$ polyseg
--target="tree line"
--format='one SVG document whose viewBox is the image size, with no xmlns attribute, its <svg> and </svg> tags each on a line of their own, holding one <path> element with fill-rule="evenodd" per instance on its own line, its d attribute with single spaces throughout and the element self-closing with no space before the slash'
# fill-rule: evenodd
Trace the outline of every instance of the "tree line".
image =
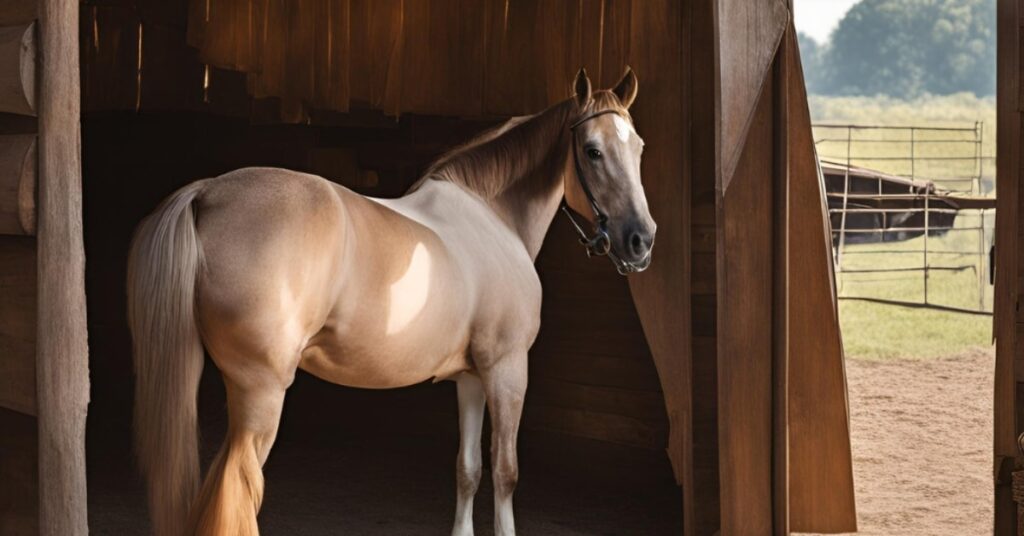
<svg viewBox="0 0 1024 536">
<path fill-rule="evenodd" d="M 798 35 L 808 92 L 826 95 L 883 95 L 901 98 L 915 98 L 926 94 L 939 95 L 967 92 L 983 97 L 995 94 L 996 52 L 996 0 L 862 0 L 851 8 L 833 32 L 827 43 L 819 43 L 805 34 Z"/>
</svg>

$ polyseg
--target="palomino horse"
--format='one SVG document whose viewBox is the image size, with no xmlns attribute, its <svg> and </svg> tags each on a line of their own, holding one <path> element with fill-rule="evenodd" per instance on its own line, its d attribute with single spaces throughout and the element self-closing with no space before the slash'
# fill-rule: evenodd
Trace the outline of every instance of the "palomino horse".
<svg viewBox="0 0 1024 536">
<path fill-rule="evenodd" d="M 584 70 L 576 76 L 575 96 L 534 116 L 515 118 L 442 157 L 403 198 L 369 199 L 319 177 L 279 169 L 251 168 L 196 182 L 177 191 L 139 226 L 128 261 L 128 316 L 133 338 L 136 376 L 135 427 L 139 461 L 146 478 L 154 531 L 158 536 L 258 534 L 257 517 L 263 494 L 262 467 L 275 439 L 285 395 L 299 367 L 333 383 L 366 388 L 390 388 L 449 378 L 457 383 L 461 444 L 457 458 L 457 505 L 453 535 L 472 535 L 472 503 L 481 475 L 481 435 L 484 407 L 489 407 L 493 427 L 492 452 L 496 535 L 514 535 L 512 496 L 518 475 L 516 441 L 527 382 L 527 354 L 540 327 L 541 285 L 533 263 L 562 200 L 596 226 L 594 237 L 584 237 L 589 253 L 608 254 L 623 275 L 648 267 L 655 230 L 640 181 L 641 142 L 627 111 L 637 93 L 637 79 L 629 69 L 614 89 L 594 92 Z M 227 437 L 201 486 L 197 442 L 197 395 L 205 347 L 224 378 L 229 418 Z"/>
</svg>

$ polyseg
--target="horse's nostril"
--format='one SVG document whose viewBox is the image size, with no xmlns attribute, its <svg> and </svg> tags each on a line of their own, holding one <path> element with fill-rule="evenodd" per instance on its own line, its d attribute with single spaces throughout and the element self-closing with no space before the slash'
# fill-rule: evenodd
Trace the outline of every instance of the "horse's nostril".
<svg viewBox="0 0 1024 536">
<path fill-rule="evenodd" d="M 642 239 L 638 233 L 633 233 L 631 240 L 631 246 L 634 252 L 639 252 L 642 247 Z"/>
</svg>

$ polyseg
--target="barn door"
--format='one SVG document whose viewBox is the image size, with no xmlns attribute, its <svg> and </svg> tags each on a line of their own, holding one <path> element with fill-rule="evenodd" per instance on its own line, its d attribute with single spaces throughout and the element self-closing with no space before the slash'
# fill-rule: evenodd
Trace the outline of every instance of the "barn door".
<svg viewBox="0 0 1024 536">
<path fill-rule="evenodd" d="M 86 535 L 85 424 L 88 388 L 79 143 L 78 6 L 77 0 L 6 0 L 0 4 L 0 275 L 0 515 L 0 534 Z"/>
<path fill-rule="evenodd" d="M 1022 466 L 1016 438 L 1024 429 L 1024 409 L 1021 405 L 1024 398 L 1018 396 L 1024 376 L 1024 314 L 1019 308 L 1020 298 L 1021 264 L 1019 260 L 1019 242 L 1024 231 L 1020 227 L 1019 212 L 1022 202 L 1019 184 L 1021 173 L 1021 112 L 1024 108 L 1024 97 L 1021 93 L 1021 18 L 1024 14 L 1024 3 L 1020 0 L 999 0 L 997 11 L 998 49 L 997 76 L 997 175 L 996 266 L 994 320 L 994 334 L 996 338 L 996 358 L 994 392 L 994 431 L 995 535 L 1002 536 L 1017 535 L 1018 517 L 1011 490 L 1012 471 Z"/>
<path fill-rule="evenodd" d="M 717 218 L 719 467 L 722 535 L 804 532 L 844 532 L 856 530 L 845 376 L 835 297 L 827 216 L 814 147 L 801 67 L 789 5 L 783 0 L 760 2 L 721 0 L 718 4 L 718 85 Z"/>
</svg>

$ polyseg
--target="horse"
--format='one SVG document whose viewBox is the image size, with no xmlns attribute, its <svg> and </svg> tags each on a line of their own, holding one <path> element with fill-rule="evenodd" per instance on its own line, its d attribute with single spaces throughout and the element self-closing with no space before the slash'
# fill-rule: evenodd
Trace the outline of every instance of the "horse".
<svg viewBox="0 0 1024 536">
<path fill-rule="evenodd" d="M 157 536 L 206 535 L 256 535 L 264 487 L 262 469 L 276 437 L 285 395 L 299 368 L 335 384 L 374 389 L 402 387 L 428 380 L 456 382 L 460 443 L 456 464 L 457 500 L 453 536 L 472 535 L 472 503 L 482 475 L 481 438 L 485 407 L 492 420 L 492 468 L 496 536 L 515 534 L 512 500 L 518 477 L 516 443 L 527 383 L 527 357 L 540 325 L 541 287 L 534 263 L 548 228 L 560 208 L 568 214 L 590 254 L 608 256 L 622 275 L 640 271 L 649 266 L 656 228 L 639 178 L 643 144 L 627 111 L 637 96 L 637 78 L 629 68 L 611 90 L 593 90 L 584 69 L 576 75 L 573 96 L 535 115 L 513 118 L 437 159 L 402 198 L 372 199 L 313 175 L 273 168 L 245 168 L 185 185 L 162 202 L 137 228 L 129 253 L 126 295 L 135 374 L 134 430 L 138 462 L 145 478 L 152 526 Z M 224 377 L 229 427 L 223 444 L 201 483 L 198 454 L 197 393 L 206 351 Z"/>
</svg>

